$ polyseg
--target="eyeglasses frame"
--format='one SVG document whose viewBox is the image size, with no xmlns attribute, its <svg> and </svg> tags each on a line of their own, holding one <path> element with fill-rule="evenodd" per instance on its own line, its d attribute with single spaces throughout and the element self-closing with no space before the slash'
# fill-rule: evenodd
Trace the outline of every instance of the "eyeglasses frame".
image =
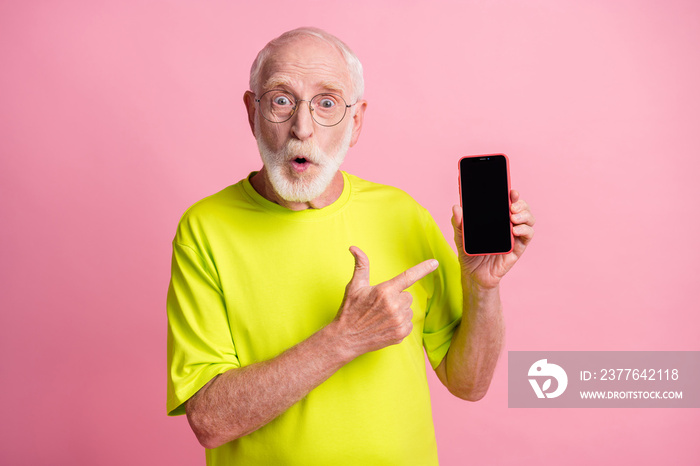
<svg viewBox="0 0 700 466">
<path fill-rule="evenodd" d="M 261 110 L 261 115 L 264 119 L 273 123 L 284 123 L 290 120 L 295 114 L 300 102 L 306 101 L 313 121 L 319 125 L 325 127 L 331 127 L 336 126 L 342 122 L 347 113 L 347 109 L 357 104 L 359 101 L 352 104 L 347 104 L 344 98 L 340 95 L 328 92 L 324 92 L 314 95 L 310 100 L 298 99 L 291 93 L 283 89 L 271 89 L 261 94 L 259 98 L 256 96 L 255 100 L 260 110 L 260 103 L 263 96 L 274 91 L 280 91 L 290 95 L 294 100 L 294 105 L 291 113 L 287 119 L 280 121 L 273 121 L 266 117 Z M 316 120 L 314 116 L 314 110 L 310 102 L 320 95 L 331 95 L 340 98 L 345 105 L 343 116 L 341 118 L 338 122 L 331 125 L 326 125 Z"/>
</svg>

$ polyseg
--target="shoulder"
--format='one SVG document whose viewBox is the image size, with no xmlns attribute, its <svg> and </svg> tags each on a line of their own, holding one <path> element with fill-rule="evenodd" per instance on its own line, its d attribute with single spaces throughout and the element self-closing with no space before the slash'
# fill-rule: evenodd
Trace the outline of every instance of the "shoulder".
<svg viewBox="0 0 700 466">
<path fill-rule="evenodd" d="M 403 190 L 393 186 L 372 182 L 346 173 L 352 188 L 352 193 L 353 203 L 355 207 L 359 207 L 365 211 L 379 211 L 386 221 L 400 217 L 403 222 L 412 219 L 420 224 L 424 224 L 432 221 L 430 213 L 409 194 Z"/>
<path fill-rule="evenodd" d="M 198 201 L 189 207 L 180 218 L 175 238 L 176 242 L 190 243 L 193 238 L 201 237 L 204 232 L 225 222 L 234 217 L 236 212 L 240 211 L 250 204 L 241 186 L 242 182 L 238 182 Z"/>
<path fill-rule="evenodd" d="M 435 222 L 429 212 L 410 195 L 406 192 L 399 188 L 383 184 L 371 182 L 352 175 L 348 175 L 352 190 L 352 211 L 356 216 L 355 221 L 362 225 L 394 231 L 403 236 L 412 236 L 416 238 L 424 238 Z"/>
<path fill-rule="evenodd" d="M 346 173 L 348 179 L 351 185 L 353 198 L 363 202 L 374 202 L 383 205 L 390 203 L 395 208 L 408 208 L 412 209 L 425 210 L 414 198 L 400 188 L 395 187 L 366 180 L 351 174 Z"/>
<path fill-rule="evenodd" d="M 242 199 L 241 193 L 239 187 L 240 182 L 227 187 L 192 204 L 185 212 L 182 217 L 183 218 L 206 216 L 231 206 Z"/>
</svg>

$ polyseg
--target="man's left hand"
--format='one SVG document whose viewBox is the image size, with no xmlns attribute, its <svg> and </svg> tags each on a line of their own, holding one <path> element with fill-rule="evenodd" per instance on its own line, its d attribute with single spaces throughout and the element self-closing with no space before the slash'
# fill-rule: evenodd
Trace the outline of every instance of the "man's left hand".
<svg viewBox="0 0 700 466">
<path fill-rule="evenodd" d="M 470 278 L 476 286 L 486 289 L 496 288 L 501 279 L 512 267 L 522 255 L 534 235 L 534 227 L 535 220 L 527 203 L 521 199 L 518 191 L 510 190 L 511 202 L 511 218 L 514 241 L 513 249 L 510 253 L 475 256 L 469 256 L 464 252 L 462 242 L 462 208 L 458 205 L 453 206 L 452 224 L 454 229 L 455 241 L 464 278 Z"/>
</svg>

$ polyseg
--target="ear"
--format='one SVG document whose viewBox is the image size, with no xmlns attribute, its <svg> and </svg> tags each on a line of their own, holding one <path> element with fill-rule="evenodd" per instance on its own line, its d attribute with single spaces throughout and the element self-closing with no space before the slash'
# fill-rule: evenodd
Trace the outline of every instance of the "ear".
<svg viewBox="0 0 700 466">
<path fill-rule="evenodd" d="M 363 123 L 364 113 L 368 103 L 364 100 L 359 100 L 355 105 L 355 112 L 353 116 L 353 128 L 351 140 L 350 147 L 354 146 L 357 142 L 359 138 L 361 131 Z"/>
<path fill-rule="evenodd" d="M 246 91 L 243 96 L 243 100 L 247 111 L 249 124 L 254 136 L 255 134 L 255 113 L 257 108 L 255 104 L 255 94 L 250 91 Z"/>
</svg>

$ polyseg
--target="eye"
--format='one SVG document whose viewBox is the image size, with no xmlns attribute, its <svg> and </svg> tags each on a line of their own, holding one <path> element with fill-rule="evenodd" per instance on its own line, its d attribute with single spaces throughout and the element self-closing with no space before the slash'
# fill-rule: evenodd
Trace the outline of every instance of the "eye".
<svg viewBox="0 0 700 466">
<path fill-rule="evenodd" d="M 275 105 L 280 106 L 290 106 L 292 103 L 291 99 L 286 95 L 283 94 L 281 95 L 274 96 L 272 100 Z"/>
<path fill-rule="evenodd" d="M 285 92 L 281 92 L 277 91 L 278 92 L 270 92 L 270 99 L 272 103 L 275 107 L 294 107 L 294 97 L 293 97 Z"/>
<path fill-rule="evenodd" d="M 319 100 L 318 104 L 319 108 L 328 109 L 332 108 L 336 105 L 336 101 L 333 99 L 329 97 L 323 97 Z"/>
</svg>

